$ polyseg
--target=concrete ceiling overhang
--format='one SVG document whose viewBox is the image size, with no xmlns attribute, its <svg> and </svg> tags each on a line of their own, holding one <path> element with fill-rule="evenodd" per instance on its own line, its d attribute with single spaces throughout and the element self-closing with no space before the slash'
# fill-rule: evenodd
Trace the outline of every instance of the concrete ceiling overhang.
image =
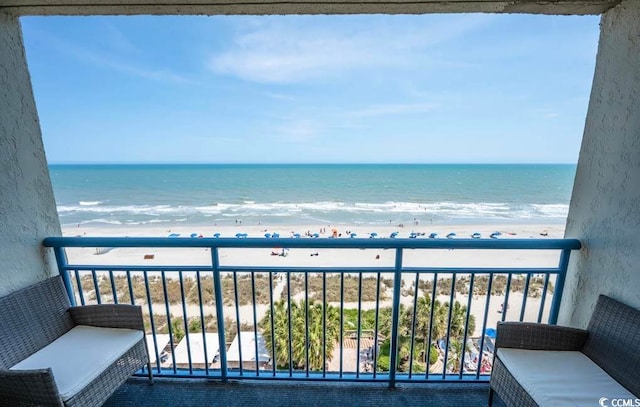
<svg viewBox="0 0 640 407">
<path fill-rule="evenodd" d="M 622 0 L 512 0 L 508 1 L 486 0 L 423 0 L 419 1 L 401 0 L 326 0 L 306 1 L 296 0 L 282 1 L 260 0 L 0 0 L 0 11 L 18 15 L 273 15 L 296 14 L 416 14 L 439 13 L 517 13 L 563 15 L 594 15 L 601 14 L 618 4 Z"/>
</svg>

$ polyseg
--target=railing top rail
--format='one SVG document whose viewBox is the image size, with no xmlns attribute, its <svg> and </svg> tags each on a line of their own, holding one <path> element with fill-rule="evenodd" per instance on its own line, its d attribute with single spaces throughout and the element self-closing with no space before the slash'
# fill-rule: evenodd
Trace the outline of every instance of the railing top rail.
<svg viewBox="0 0 640 407">
<path fill-rule="evenodd" d="M 382 248 L 392 249 L 396 248 L 411 249 L 526 249 L 543 250 L 547 249 L 568 250 L 577 250 L 581 248 L 581 242 L 576 239 L 519 239 L 515 238 L 501 239 L 446 239 L 374 238 L 276 238 L 181 238 L 157 237 L 49 237 L 44 239 L 43 245 L 47 247 L 59 248 L 64 247 L 107 247 L 200 248 L 349 248 L 357 249 L 366 248 L 376 249 Z"/>
</svg>

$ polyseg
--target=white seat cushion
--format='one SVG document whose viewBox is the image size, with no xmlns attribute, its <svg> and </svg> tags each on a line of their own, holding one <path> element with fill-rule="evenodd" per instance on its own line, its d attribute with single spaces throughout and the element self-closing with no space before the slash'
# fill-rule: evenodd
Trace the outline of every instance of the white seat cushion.
<svg viewBox="0 0 640 407">
<path fill-rule="evenodd" d="M 53 342 L 24 360 L 13 366 L 10 370 L 21 370 L 51 368 L 59 391 L 63 400 L 69 400 L 139 341 L 143 336 L 143 332 L 129 329 L 103 328 L 79 325 L 75 327 Z"/>
<path fill-rule="evenodd" d="M 571 351 L 547 351 L 500 348 L 496 354 L 509 371 L 538 405 L 559 407 L 568 406 L 598 406 L 601 398 L 605 397 L 609 399 L 619 398 L 635 400 L 635 396 L 619 384 L 583 353 Z"/>
</svg>

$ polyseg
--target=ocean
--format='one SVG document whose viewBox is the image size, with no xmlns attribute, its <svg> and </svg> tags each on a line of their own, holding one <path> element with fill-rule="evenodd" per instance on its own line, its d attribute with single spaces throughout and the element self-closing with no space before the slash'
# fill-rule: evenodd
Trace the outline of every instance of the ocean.
<svg viewBox="0 0 640 407">
<path fill-rule="evenodd" d="M 410 224 L 415 222 L 438 224 L 465 224 L 564 223 L 567 215 L 576 166 L 560 164 L 517 164 L 511 165 L 459 164 L 437 165 L 405 164 L 248 165 L 50 165 L 50 172 L 61 225 L 89 224 L 140 225 L 153 224 L 184 225 L 232 225 L 236 223 L 273 225 L 346 224 Z"/>
</svg>

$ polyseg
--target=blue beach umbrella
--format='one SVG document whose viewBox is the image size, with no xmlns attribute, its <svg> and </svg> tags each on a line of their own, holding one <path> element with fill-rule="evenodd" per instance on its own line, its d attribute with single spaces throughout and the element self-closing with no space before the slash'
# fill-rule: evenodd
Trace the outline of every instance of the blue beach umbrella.
<svg viewBox="0 0 640 407">
<path fill-rule="evenodd" d="M 415 232 L 411 232 L 409 238 L 417 238 L 418 234 Z"/>
<path fill-rule="evenodd" d="M 179 237 L 181 235 L 178 233 L 172 233 L 168 235 L 168 237 L 175 238 L 175 237 Z"/>
<path fill-rule="evenodd" d="M 429 238 L 437 238 L 438 234 L 436 233 L 431 233 L 429 236 Z"/>
<path fill-rule="evenodd" d="M 317 233 L 315 233 L 311 236 L 313 236 L 313 238 L 318 238 L 321 236 Z"/>
<path fill-rule="evenodd" d="M 271 234 L 269 233 L 265 233 L 264 236 L 266 238 L 270 238 L 271 236 Z"/>
<path fill-rule="evenodd" d="M 193 233 L 189 236 L 192 238 L 194 238 L 198 237 L 198 234 L 197 233 Z"/>
<path fill-rule="evenodd" d="M 490 236 L 490 238 L 496 239 L 497 238 L 500 236 L 501 236 L 501 232 L 497 231 L 495 232 L 493 232 Z"/>
<path fill-rule="evenodd" d="M 396 238 L 398 234 L 398 232 L 392 232 L 389 237 L 392 238 Z"/>
<path fill-rule="evenodd" d="M 243 236 L 243 234 L 241 233 L 236 233 L 236 238 L 242 238 Z"/>
<path fill-rule="evenodd" d="M 374 238 L 377 237 L 378 234 L 376 232 L 372 232 L 371 234 L 370 232 L 370 238 Z"/>
<path fill-rule="evenodd" d="M 272 238 L 278 238 L 280 237 L 279 233 L 273 233 L 272 236 Z"/>
<path fill-rule="evenodd" d="M 481 234 L 478 232 L 474 232 L 471 236 L 471 238 L 475 239 L 479 239 L 481 238 Z"/>
<path fill-rule="evenodd" d="M 452 232 L 450 233 L 446 236 L 446 237 L 450 239 L 455 237 L 456 235 L 456 233 Z"/>
<path fill-rule="evenodd" d="M 218 238 L 222 235 L 219 233 L 214 233 L 213 236 L 214 238 Z"/>
<path fill-rule="evenodd" d="M 354 238 L 358 235 L 355 233 L 351 233 L 350 236 L 352 238 Z"/>
<path fill-rule="evenodd" d="M 490 338 L 495 339 L 496 337 L 496 329 L 492 328 L 486 328 L 485 331 L 485 335 Z"/>
</svg>

